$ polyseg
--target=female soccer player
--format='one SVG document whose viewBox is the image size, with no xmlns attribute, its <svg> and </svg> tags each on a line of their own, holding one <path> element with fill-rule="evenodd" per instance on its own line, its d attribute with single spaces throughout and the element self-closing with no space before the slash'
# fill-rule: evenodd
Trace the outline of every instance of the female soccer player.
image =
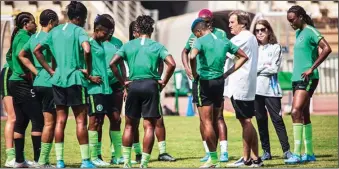
<svg viewBox="0 0 339 169">
<path fill-rule="evenodd" d="M 285 161 L 286 164 L 294 164 L 302 162 L 311 162 L 316 160 L 313 150 L 312 135 L 312 126 L 310 118 L 310 100 L 318 84 L 319 78 L 318 66 L 326 59 L 331 52 L 331 48 L 327 42 L 317 29 L 315 29 L 312 19 L 307 15 L 305 10 L 301 6 L 295 5 L 290 8 L 287 12 L 287 19 L 290 23 L 291 27 L 296 31 L 296 40 L 294 46 L 294 64 L 292 76 L 293 97 L 292 110 L 292 116 L 294 136 L 294 151 L 293 156 L 286 160 Z M 305 153 L 301 158 L 301 146 L 302 138 L 304 138 L 305 148 Z M 318 54 L 318 47 L 322 51 Z"/>
<path fill-rule="evenodd" d="M 123 45 L 113 58 L 110 64 L 111 68 L 121 85 L 128 88 L 128 94 L 126 102 L 126 117 L 125 115 L 126 122 L 123 137 L 123 145 L 124 167 L 131 168 L 131 150 L 134 139 L 133 139 L 137 126 L 138 122 L 142 116 L 144 120 L 145 135 L 144 137 L 142 158 L 140 167 L 147 167 L 153 147 L 155 127 L 157 119 L 161 117 L 160 96 L 160 92 L 167 83 L 175 68 L 175 62 L 164 46 L 150 39 L 154 29 L 153 27 L 154 21 L 150 16 L 142 15 L 137 18 L 136 23 L 137 26 L 140 31 L 140 37 Z M 129 69 L 129 80 L 123 79 L 120 74 L 116 66 L 121 60 L 122 58 L 127 62 Z M 164 80 L 160 80 L 160 76 L 158 72 L 159 62 L 160 58 L 167 64 L 168 68 L 164 77 Z M 125 87 L 125 97 L 127 93 L 127 89 Z"/>
<path fill-rule="evenodd" d="M 275 35 L 271 26 L 267 20 L 260 20 L 255 23 L 255 29 L 252 33 L 256 36 L 259 46 L 259 51 L 257 71 L 257 80 L 255 102 L 254 101 L 255 111 L 255 116 L 256 116 L 259 134 L 262 147 L 264 153 L 261 158 L 263 160 L 268 160 L 272 159 L 271 152 L 269 136 L 267 109 L 269 113 L 277 134 L 283 151 L 283 155 L 286 160 L 293 154 L 289 151 L 290 147 L 288 140 L 286 129 L 282 116 L 281 111 L 281 104 L 282 92 L 279 84 L 277 78 L 277 74 L 279 70 L 282 59 L 281 52 L 281 47 L 278 43 Z"/>
<path fill-rule="evenodd" d="M 77 138 L 80 145 L 80 149 L 82 161 L 81 168 L 92 168 L 96 166 L 90 161 L 88 139 L 87 120 L 88 104 L 86 99 L 87 95 L 86 88 L 88 84 L 89 75 L 92 69 L 90 45 L 88 41 L 88 36 L 86 32 L 82 27 L 84 26 L 87 16 L 87 9 L 81 2 L 75 1 L 71 1 L 67 7 L 68 9 L 67 14 L 70 21 L 54 28 L 43 41 L 38 44 L 34 51 L 34 53 L 40 63 L 48 73 L 52 76 L 50 80 L 52 84 L 54 101 L 55 102 L 57 115 L 55 131 L 55 146 L 57 161 L 57 168 L 65 168 L 63 153 L 64 155 L 64 131 L 68 116 L 69 107 L 72 107 L 76 122 L 76 128 Z M 57 65 L 54 71 L 46 62 L 42 53 L 42 51 L 47 48 L 54 52 L 54 57 Z"/>
<path fill-rule="evenodd" d="M 35 19 L 31 13 L 23 12 L 18 14 L 15 20 L 15 28 L 12 34 L 11 41 L 11 45 L 10 50 L 11 56 L 9 56 L 7 62 L 13 64 L 9 66 L 12 67 L 13 73 L 9 79 L 9 85 L 11 93 L 13 96 L 13 101 L 16 118 L 14 129 L 15 157 L 15 168 L 34 167 L 39 158 L 40 153 L 41 141 L 41 134 L 43 127 L 43 116 L 41 112 L 41 108 L 40 104 L 37 99 L 32 83 L 33 81 L 31 73 L 27 69 L 23 67 L 18 57 L 20 52 L 23 48 L 25 44 L 29 41 L 31 35 L 35 33 L 36 29 Z M 34 159 L 34 166 L 29 166 L 25 160 L 24 153 L 24 148 L 25 132 L 29 122 L 30 120 L 32 124 L 32 133 L 31 131 L 33 145 Z"/>
<path fill-rule="evenodd" d="M 19 55 L 19 58 L 22 64 L 32 72 L 36 77 L 34 80 L 33 86 L 38 100 L 41 105 L 44 118 L 44 126 L 42 134 L 41 143 L 41 148 L 40 157 L 38 163 L 41 167 L 47 168 L 51 167 L 49 160 L 49 155 L 52 148 L 52 141 L 53 143 L 55 125 L 56 115 L 55 106 L 53 98 L 52 84 L 48 81 L 51 77 L 48 73 L 40 64 L 37 60 L 33 53 L 36 46 L 41 40 L 47 37 L 49 31 L 53 29 L 59 22 L 57 14 L 53 10 L 47 9 L 40 14 L 40 24 L 43 28 L 38 32 L 31 36 L 30 40 L 24 46 Z M 49 65 L 52 65 L 52 52 L 49 50 L 43 50 L 45 58 Z M 34 65 L 29 58 L 29 56 L 33 56 Z"/>
</svg>

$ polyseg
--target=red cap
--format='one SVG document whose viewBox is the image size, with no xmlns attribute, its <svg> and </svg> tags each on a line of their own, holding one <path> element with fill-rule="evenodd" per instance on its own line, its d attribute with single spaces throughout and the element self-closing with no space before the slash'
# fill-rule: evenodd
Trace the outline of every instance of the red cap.
<svg viewBox="0 0 339 169">
<path fill-rule="evenodd" d="M 206 9 L 203 9 L 199 12 L 198 17 L 201 18 L 213 18 L 213 14 L 210 10 Z"/>
</svg>

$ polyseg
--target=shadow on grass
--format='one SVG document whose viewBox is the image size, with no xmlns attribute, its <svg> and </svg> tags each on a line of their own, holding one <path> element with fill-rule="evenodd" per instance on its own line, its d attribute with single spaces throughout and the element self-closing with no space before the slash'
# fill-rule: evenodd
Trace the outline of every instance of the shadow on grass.
<svg viewBox="0 0 339 169">
<path fill-rule="evenodd" d="M 327 157 L 333 157 L 333 155 L 327 154 L 324 154 L 320 155 L 315 155 L 317 159 L 317 157 L 321 157 L 319 158 Z"/>
<path fill-rule="evenodd" d="M 199 159 L 202 157 L 184 157 L 182 158 L 176 158 L 176 161 L 188 160 L 193 159 Z M 161 162 L 156 159 L 153 159 L 149 161 L 152 162 Z"/>
</svg>

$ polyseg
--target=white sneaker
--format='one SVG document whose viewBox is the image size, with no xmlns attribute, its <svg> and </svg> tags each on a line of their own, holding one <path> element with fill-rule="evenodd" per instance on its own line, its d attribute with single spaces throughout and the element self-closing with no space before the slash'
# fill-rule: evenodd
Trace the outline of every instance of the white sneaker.
<svg viewBox="0 0 339 169">
<path fill-rule="evenodd" d="M 9 168 L 13 168 L 15 164 L 15 158 L 10 161 L 6 160 L 6 162 L 4 166 Z"/>
<path fill-rule="evenodd" d="M 39 162 L 33 161 L 35 160 L 31 161 L 26 160 L 26 161 L 29 166 L 29 168 L 36 168 L 40 166 L 38 163 Z"/>
<path fill-rule="evenodd" d="M 32 167 L 25 161 L 21 163 L 18 163 L 16 161 L 13 167 L 14 168 L 34 168 Z"/>
<path fill-rule="evenodd" d="M 98 158 L 94 160 L 92 160 L 92 163 L 96 166 L 101 167 L 105 166 L 109 166 L 110 164 L 105 162 Z"/>
<path fill-rule="evenodd" d="M 244 162 L 245 162 L 243 157 L 241 157 L 241 158 L 233 163 L 229 164 L 227 164 L 227 167 L 234 167 L 232 168 L 237 167 L 245 166 Z"/>
</svg>

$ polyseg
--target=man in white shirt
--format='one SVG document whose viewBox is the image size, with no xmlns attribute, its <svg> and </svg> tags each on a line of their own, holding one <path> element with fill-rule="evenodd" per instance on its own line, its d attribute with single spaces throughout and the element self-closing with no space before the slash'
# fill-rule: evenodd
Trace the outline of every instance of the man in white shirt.
<svg viewBox="0 0 339 169">
<path fill-rule="evenodd" d="M 243 11 L 237 10 L 229 13 L 229 25 L 231 33 L 235 35 L 231 40 L 231 42 L 238 46 L 245 52 L 248 57 L 248 61 L 238 70 L 229 76 L 226 86 L 225 90 L 224 95 L 231 99 L 232 104 L 235 110 L 236 118 L 240 121 L 243 131 L 243 156 L 239 160 L 232 164 L 228 165 L 230 167 L 236 167 L 245 165 L 255 167 L 259 167 L 263 165 L 262 161 L 258 154 L 258 140 L 257 133 L 250 119 L 254 116 L 254 103 L 256 91 L 257 66 L 258 58 L 258 43 L 255 36 L 249 31 L 250 26 L 251 22 L 250 19 L 249 14 Z M 233 55 L 228 55 L 229 58 L 234 59 L 238 59 Z M 250 156 L 252 150 L 253 152 L 253 157 Z"/>
</svg>

